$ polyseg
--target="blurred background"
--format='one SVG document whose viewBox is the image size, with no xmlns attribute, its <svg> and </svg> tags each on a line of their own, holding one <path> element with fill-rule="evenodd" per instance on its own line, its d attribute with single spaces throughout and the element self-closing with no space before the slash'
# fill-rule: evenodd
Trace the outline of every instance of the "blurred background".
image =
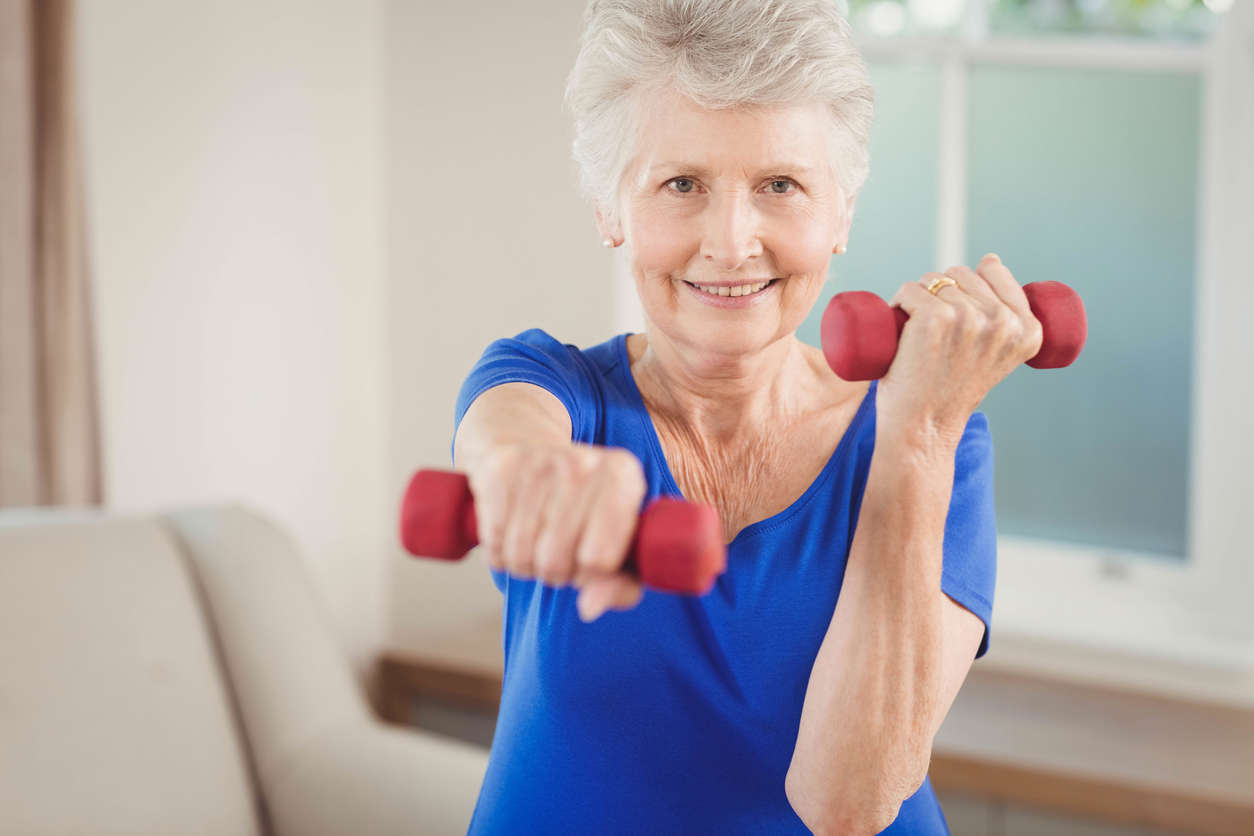
<svg viewBox="0 0 1254 836">
<path fill-rule="evenodd" d="M 242 672 L 231 639 L 199 554 L 234 548 L 210 536 L 224 522 L 169 522 L 180 508 L 244 507 L 288 542 L 332 658 L 375 716 L 408 735 L 463 741 L 468 749 L 415 757 L 438 768 L 490 743 L 500 679 L 500 598 L 479 555 L 452 565 L 406 557 L 395 534 L 400 497 L 415 467 L 449 467 L 454 397 L 489 342 L 535 326 L 580 347 L 644 326 L 624 265 L 600 246 L 591 209 L 578 200 L 562 88 L 577 51 L 583 4 L 550 0 L 491 4 L 342 0 L 193 3 L 149 0 L 0 0 L 0 530 L 0 599 L 25 597 L 31 583 L 64 605 L 72 575 L 38 553 L 81 520 L 159 519 L 184 551 L 204 615 L 206 670 L 221 674 L 223 728 L 237 738 L 245 827 L 293 831 L 299 813 L 278 815 L 255 739 L 269 719 L 254 719 L 239 679 L 301 668 L 299 640 Z M 877 91 L 869 178 L 860 196 L 847 255 L 832 258 L 828 292 L 799 333 L 813 345 L 829 294 L 863 288 L 889 298 L 903 282 L 996 251 L 1020 281 L 1063 280 L 1084 297 L 1090 325 L 1085 353 L 1065 372 L 1015 371 L 982 403 L 995 441 L 999 558 L 992 638 L 939 737 L 932 775 L 955 833 L 1254 833 L 1254 552 L 1249 535 L 1254 285 L 1254 17 L 1250 0 L 851 0 L 847 8 Z M 0 659 L 25 658 L 46 674 L 50 658 L 97 628 L 84 619 L 66 625 L 26 599 L 0 616 Z M 38 693 L 7 666 L 0 702 L 42 706 L 46 735 L 63 726 L 46 694 L 66 690 L 49 674 Z M 82 543 L 103 562 L 140 547 L 93 531 Z M 11 832 L 59 832 L 13 783 L 9 790 L 34 812 Z M 125 596 L 98 606 L 104 636 L 126 608 Z M 477 789 L 471 755 L 451 827 Z M 0 754 L 0 802 L 4 784 L 27 767 Z M 23 737 L 12 712 L 0 750 Z M 256 587 L 239 607 L 267 607 Z M 75 683 L 102 674 L 74 663 Z"/>
</svg>

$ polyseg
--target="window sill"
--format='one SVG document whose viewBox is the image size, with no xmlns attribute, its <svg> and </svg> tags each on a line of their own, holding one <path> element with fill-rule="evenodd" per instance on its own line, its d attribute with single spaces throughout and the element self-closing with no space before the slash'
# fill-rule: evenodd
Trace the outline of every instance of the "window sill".
<svg viewBox="0 0 1254 836">
<path fill-rule="evenodd" d="M 989 655 L 975 663 L 935 741 L 931 775 L 935 788 L 1121 822 L 1210 834 L 1254 833 L 1254 707 L 1162 695 L 1169 690 L 1216 696 L 1217 690 L 1195 689 L 1171 678 L 1173 671 L 1153 671 L 1140 660 L 1087 651 L 1073 651 L 1037 640 L 1017 640 L 1003 635 L 995 640 Z M 1219 676 L 1213 669 L 1205 669 L 1204 676 Z"/>
<path fill-rule="evenodd" d="M 975 663 L 936 740 L 929 774 L 937 791 L 959 792 L 1112 821 L 1213 834 L 1254 833 L 1254 675 L 1177 665 L 1002 633 L 995 635 L 990 653 Z M 468 620 L 463 628 L 423 642 L 429 650 L 385 652 L 379 663 L 381 714 L 391 722 L 408 722 L 414 701 L 426 699 L 491 715 L 497 710 L 503 669 L 499 612 Z"/>
</svg>

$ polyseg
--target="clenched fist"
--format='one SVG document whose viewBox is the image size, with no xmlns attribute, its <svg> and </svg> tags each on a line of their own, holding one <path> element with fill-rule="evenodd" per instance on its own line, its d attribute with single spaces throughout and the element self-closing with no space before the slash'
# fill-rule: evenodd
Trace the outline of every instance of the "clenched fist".
<svg viewBox="0 0 1254 836">
<path fill-rule="evenodd" d="M 468 475 L 478 521 L 480 543 L 491 567 L 519 578 L 535 578 L 551 586 L 572 585 L 580 589 L 577 605 L 582 619 L 591 622 L 607 609 L 630 609 L 638 604 L 644 592 L 640 582 L 622 569 L 634 536 L 647 487 L 641 461 L 627 449 L 567 442 L 561 444 L 539 443 L 505 443 L 494 446 Z"/>
<path fill-rule="evenodd" d="M 988 392 L 1015 369 L 1040 351 L 1044 332 L 1017 280 L 996 254 L 989 253 L 980 262 L 975 270 L 961 265 L 951 267 L 944 273 L 926 273 L 922 280 L 906 282 L 888 304 L 900 306 L 910 315 L 888 374 L 879 381 L 876 399 L 877 437 L 898 436 L 928 441 L 937 440 L 953 450 L 961 438 L 968 420 Z M 933 278 L 949 277 L 955 283 L 930 294 L 925 288 Z"/>
</svg>

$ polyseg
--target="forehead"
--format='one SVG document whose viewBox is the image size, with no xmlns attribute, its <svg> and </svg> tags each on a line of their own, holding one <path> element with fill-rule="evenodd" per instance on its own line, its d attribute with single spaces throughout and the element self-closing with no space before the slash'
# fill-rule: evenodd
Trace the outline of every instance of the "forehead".
<svg viewBox="0 0 1254 836">
<path fill-rule="evenodd" d="M 826 168 L 830 122 L 822 104 L 760 106 L 723 110 L 707 110 L 673 89 L 647 94 L 641 101 L 639 134 L 637 140 L 636 168 L 640 173 L 676 166 L 731 172 L 778 168 L 778 172 L 808 168 L 818 171 Z"/>
</svg>

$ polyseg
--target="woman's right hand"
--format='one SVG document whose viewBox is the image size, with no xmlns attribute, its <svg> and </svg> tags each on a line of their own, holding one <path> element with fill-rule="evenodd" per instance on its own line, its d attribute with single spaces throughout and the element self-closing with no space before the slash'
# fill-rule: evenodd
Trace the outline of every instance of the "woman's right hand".
<svg viewBox="0 0 1254 836">
<path fill-rule="evenodd" d="M 622 569 L 635 532 L 647 487 L 641 461 L 631 452 L 622 448 L 566 442 L 560 444 L 512 442 L 495 445 L 468 476 L 474 498 L 480 544 L 493 568 L 521 578 L 536 578 L 551 586 L 573 585 L 580 589 L 577 604 L 582 620 L 592 621 L 608 609 L 630 609 L 638 604 L 643 595 L 643 585 Z"/>
</svg>

